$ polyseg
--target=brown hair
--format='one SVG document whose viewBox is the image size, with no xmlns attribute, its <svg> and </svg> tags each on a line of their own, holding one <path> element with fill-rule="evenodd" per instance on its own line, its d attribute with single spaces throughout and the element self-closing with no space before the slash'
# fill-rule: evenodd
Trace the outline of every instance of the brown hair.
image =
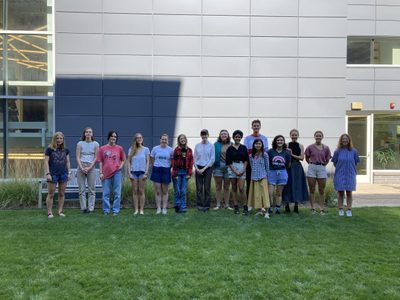
<svg viewBox="0 0 400 300">
<path fill-rule="evenodd" d="M 81 138 L 81 141 L 85 141 L 86 140 L 85 133 L 88 129 L 91 129 L 92 130 L 92 134 L 91 141 L 94 141 L 95 140 L 94 135 L 93 129 L 91 127 L 87 127 L 83 130 Z"/>
<path fill-rule="evenodd" d="M 350 135 L 346 133 L 342 134 L 339 138 L 339 140 L 337 146 L 338 149 L 343 148 L 345 147 L 342 142 L 342 138 L 346 135 L 349 140 L 349 143 L 347 147 L 349 150 L 353 149 L 354 146 L 353 145 L 352 139 Z"/>
</svg>

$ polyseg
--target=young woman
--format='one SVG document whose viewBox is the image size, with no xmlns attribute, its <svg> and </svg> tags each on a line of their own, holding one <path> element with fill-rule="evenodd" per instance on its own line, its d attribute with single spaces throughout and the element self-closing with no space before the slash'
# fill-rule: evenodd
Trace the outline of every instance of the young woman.
<svg viewBox="0 0 400 300">
<path fill-rule="evenodd" d="M 186 198 L 188 182 L 191 176 L 194 163 L 193 154 L 192 150 L 187 145 L 187 138 L 184 134 L 180 134 L 177 139 L 177 146 L 174 150 L 173 154 L 172 167 L 172 175 L 174 190 L 174 206 L 176 213 L 186 213 L 187 209 Z"/>
<path fill-rule="evenodd" d="M 65 189 L 68 181 L 71 177 L 69 151 L 65 145 L 64 133 L 60 132 L 56 132 L 53 136 L 51 142 L 45 152 L 45 167 L 46 177 L 48 184 L 48 193 L 46 201 L 48 215 L 48 218 L 53 218 L 52 209 L 54 194 L 58 183 L 58 214 L 61 218 L 66 216 L 63 212 L 63 208 L 65 193 Z"/>
<path fill-rule="evenodd" d="M 269 167 L 269 159 L 268 154 L 264 151 L 264 147 L 262 139 L 255 139 L 253 143 L 251 156 L 250 154 L 249 158 L 251 167 L 251 180 L 248 201 L 248 206 L 259 210 L 258 214 L 264 214 L 265 218 L 269 220 L 269 214 L 267 210 L 270 206 L 270 201 L 268 193 L 268 180 L 267 182 Z"/>
<path fill-rule="evenodd" d="M 196 177 L 196 193 L 197 209 L 200 211 L 207 212 L 210 207 L 211 198 L 210 193 L 211 189 L 212 167 L 214 163 L 215 157 L 215 153 L 214 146 L 208 141 L 209 133 L 207 129 L 203 129 L 200 133 L 201 139 L 200 143 L 196 144 L 194 152 L 194 164 L 196 172 L 195 179 Z"/>
<path fill-rule="evenodd" d="M 233 133 L 234 144 L 230 146 L 227 150 L 226 155 L 226 164 L 229 168 L 228 170 L 233 194 L 234 210 L 235 214 L 239 214 L 239 201 L 243 206 L 243 214 L 246 215 L 248 214 L 248 210 L 246 194 L 244 187 L 246 176 L 246 169 L 249 159 L 248 152 L 246 147 L 240 143 L 243 137 L 243 132 L 239 130 L 235 130 Z M 238 202 L 238 198 L 240 199 Z"/>
<path fill-rule="evenodd" d="M 80 204 L 81 211 L 84 213 L 92 213 L 94 210 L 96 193 L 95 186 L 96 177 L 95 170 L 96 158 L 99 147 L 99 144 L 95 141 L 92 128 L 86 127 L 82 134 L 81 141 L 77 142 L 76 153 L 76 158 L 78 166 L 77 175 L 77 180 L 79 188 Z M 88 193 L 88 204 L 86 198 L 86 183 L 87 181 Z"/>
<path fill-rule="evenodd" d="M 125 153 L 123 147 L 117 144 L 118 138 L 118 133 L 115 131 L 110 131 L 107 137 L 108 143 L 102 146 L 98 151 L 97 160 L 99 163 L 100 178 L 103 182 L 103 213 L 107 216 L 110 212 L 110 194 L 113 193 L 114 197 L 112 208 L 113 216 L 118 216 L 120 209 L 121 194 L 122 180 L 122 170 L 125 160 Z"/>
<path fill-rule="evenodd" d="M 291 141 L 288 146 L 287 150 L 291 155 L 291 165 L 288 171 L 288 182 L 283 191 L 283 202 L 285 202 L 285 212 L 290 213 L 290 209 L 289 204 L 294 202 L 294 212 L 299 213 L 298 207 L 298 203 L 302 203 L 308 201 L 309 198 L 307 186 L 306 179 L 303 167 L 300 161 L 304 160 L 304 149 L 303 145 L 297 142 L 299 135 L 298 129 L 292 129 L 290 132 Z"/>
<path fill-rule="evenodd" d="M 291 162 L 291 157 L 288 151 L 286 150 L 287 148 L 284 137 L 281 135 L 276 135 L 272 143 L 272 149 L 268 149 L 269 161 L 269 166 L 270 168 L 268 177 L 269 185 L 269 195 L 271 202 L 271 207 L 268 212 L 272 213 L 272 203 L 274 203 L 275 209 L 275 214 L 280 214 L 280 210 L 282 199 L 282 192 L 284 187 L 287 183 L 288 179 L 288 175 L 287 170 L 290 166 Z M 275 201 L 273 201 L 273 194 L 275 190 Z"/>
<path fill-rule="evenodd" d="M 229 133 L 227 130 L 224 129 L 220 131 L 219 136 L 217 140 L 214 144 L 215 152 L 215 158 L 213 174 L 215 182 L 216 188 L 216 207 L 213 209 L 217 210 L 221 207 L 222 189 L 223 184 L 224 196 L 224 204 L 226 209 L 231 209 L 229 205 L 229 191 L 230 183 L 228 171 L 228 167 L 226 165 L 226 152 L 228 148 L 231 144 Z"/>
<path fill-rule="evenodd" d="M 305 157 L 308 164 L 309 164 L 307 173 L 307 177 L 310 195 L 310 200 L 311 210 L 312 214 L 315 214 L 314 202 L 315 200 L 315 191 L 316 183 L 318 183 L 318 187 L 320 199 L 320 214 L 325 216 L 325 209 L 324 211 L 325 201 L 325 196 L 324 192 L 326 184 L 327 175 L 326 166 L 328 164 L 331 157 L 331 153 L 329 147 L 323 144 L 322 143 L 323 135 L 322 131 L 317 130 L 314 134 L 315 143 L 308 146 L 305 151 Z"/>
<path fill-rule="evenodd" d="M 132 144 L 128 151 L 128 158 L 127 162 L 129 171 L 132 188 L 132 193 L 134 208 L 134 215 L 138 214 L 143 215 L 144 213 L 145 193 L 144 193 L 146 181 L 148 176 L 149 165 L 150 159 L 150 152 L 149 148 L 145 147 L 143 141 L 143 137 L 141 133 L 136 133 L 133 139 Z"/>
<path fill-rule="evenodd" d="M 160 138 L 160 145 L 154 147 L 150 153 L 150 157 L 153 168 L 152 169 L 151 179 L 154 184 L 154 189 L 156 193 L 156 201 L 157 209 L 156 214 L 167 214 L 168 200 L 168 187 L 171 181 L 171 161 L 173 154 L 173 149 L 168 146 L 168 134 L 163 134 Z M 162 210 L 161 207 L 161 202 L 162 204 Z"/>
<path fill-rule="evenodd" d="M 346 213 L 347 217 L 352 217 L 352 191 L 356 191 L 356 179 L 357 171 L 356 166 L 360 161 L 359 157 L 358 152 L 353 146 L 352 140 L 350 135 L 346 134 L 342 134 L 339 139 L 338 146 L 334 153 L 332 160 L 333 163 L 336 168 L 334 176 L 334 185 L 335 189 L 338 193 L 338 198 L 339 216 L 344 216 L 343 204 L 344 196 L 345 191 L 346 193 L 347 209 Z"/>
</svg>

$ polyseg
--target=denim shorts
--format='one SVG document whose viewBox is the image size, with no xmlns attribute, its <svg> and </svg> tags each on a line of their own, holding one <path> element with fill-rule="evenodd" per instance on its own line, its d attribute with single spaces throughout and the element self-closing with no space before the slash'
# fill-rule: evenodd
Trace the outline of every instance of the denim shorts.
<svg viewBox="0 0 400 300">
<path fill-rule="evenodd" d="M 242 176 L 239 177 L 234 173 L 233 172 L 229 166 L 228 169 L 229 178 L 234 179 L 245 179 L 246 177 L 246 172 L 244 172 Z M 242 172 L 245 171 L 244 167 L 244 163 L 242 162 L 233 162 L 232 165 L 238 172 Z"/>
<path fill-rule="evenodd" d="M 63 182 L 61 183 L 69 181 L 68 180 L 68 173 L 63 173 L 65 174 L 57 175 L 51 175 L 52 179 L 52 181 L 50 182 L 54 183 Z"/>
<path fill-rule="evenodd" d="M 150 180 L 157 183 L 168 184 L 171 182 L 171 168 L 159 167 L 153 167 L 151 176 Z"/>
<path fill-rule="evenodd" d="M 307 174 L 306 176 L 308 177 L 320 179 L 325 179 L 327 178 L 327 174 L 326 167 L 323 165 L 309 164 L 308 167 Z"/>
<path fill-rule="evenodd" d="M 271 185 L 286 185 L 288 180 L 288 174 L 285 168 L 281 170 L 269 170 L 268 175 L 268 183 Z"/>
<path fill-rule="evenodd" d="M 226 166 L 225 162 L 221 161 L 220 162 L 220 166 L 218 167 L 214 167 L 213 174 L 214 177 L 222 177 L 226 179 L 229 178 L 229 174 L 228 171 L 229 167 L 227 166 Z"/>
<path fill-rule="evenodd" d="M 130 171 L 130 178 L 135 180 L 139 180 L 143 178 L 145 173 L 144 171 Z"/>
</svg>

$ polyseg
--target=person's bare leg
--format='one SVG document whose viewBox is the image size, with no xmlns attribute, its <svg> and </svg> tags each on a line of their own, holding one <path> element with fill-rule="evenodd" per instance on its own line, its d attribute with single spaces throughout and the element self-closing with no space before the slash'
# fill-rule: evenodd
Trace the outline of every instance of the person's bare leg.
<svg viewBox="0 0 400 300">
<path fill-rule="evenodd" d="M 142 214 L 144 213 L 145 197 L 145 191 L 146 179 L 141 179 L 143 180 L 139 180 L 138 185 L 138 189 L 139 207 L 140 213 Z"/>
<path fill-rule="evenodd" d="M 224 178 L 223 181 L 224 198 L 224 202 L 225 208 L 228 208 L 229 206 L 230 190 L 230 180 L 226 178 Z"/>
<path fill-rule="evenodd" d="M 326 179 L 324 178 L 320 178 L 322 179 L 317 179 L 318 184 L 318 188 L 320 200 L 320 210 L 323 211 L 325 210 L 325 193 Z"/>
<path fill-rule="evenodd" d="M 214 176 L 215 185 L 216 189 L 215 195 L 216 199 L 216 208 L 220 208 L 221 206 L 222 182 L 223 177 L 218 177 Z"/>
<path fill-rule="evenodd" d="M 67 184 L 67 180 L 66 182 L 59 182 L 58 189 L 58 214 L 61 214 L 63 212 L 63 208 L 65 197 L 65 192 Z"/>
<path fill-rule="evenodd" d="M 161 183 L 154 183 L 155 198 L 156 202 L 157 212 L 161 210 L 161 198 L 162 200 L 161 191 Z"/>
<path fill-rule="evenodd" d="M 313 211 L 315 211 L 314 203 L 315 201 L 315 194 L 316 178 L 312 177 L 307 177 L 308 184 L 309 188 L 309 197 L 311 209 Z"/>
<path fill-rule="evenodd" d="M 52 214 L 52 210 L 54 195 L 56 187 L 56 184 L 49 182 L 47 183 L 48 187 L 48 192 L 46 200 L 46 205 L 48 213 L 49 214 L 47 215 Z"/>
</svg>

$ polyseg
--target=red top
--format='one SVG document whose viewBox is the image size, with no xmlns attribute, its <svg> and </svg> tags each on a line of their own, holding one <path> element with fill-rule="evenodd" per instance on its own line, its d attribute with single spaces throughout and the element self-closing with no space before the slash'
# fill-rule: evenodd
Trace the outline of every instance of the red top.
<svg viewBox="0 0 400 300">
<path fill-rule="evenodd" d="M 120 168 L 122 161 L 125 161 L 125 155 L 123 147 L 117 145 L 111 146 L 107 144 L 99 148 L 97 155 L 97 161 L 103 164 L 102 168 L 102 172 L 105 179 L 111 178 Z"/>
<path fill-rule="evenodd" d="M 173 159 L 171 160 L 172 170 L 172 177 L 176 177 L 178 173 L 178 169 L 184 169 L 188 171 L 188 176 L 191 176 L 194 162 L 192 150 L 188 147 L 186 148 L 186 152 L 182 151 L 181 147 L 176 147 L 174 150 L 173 155 Z"/>
</svg>

